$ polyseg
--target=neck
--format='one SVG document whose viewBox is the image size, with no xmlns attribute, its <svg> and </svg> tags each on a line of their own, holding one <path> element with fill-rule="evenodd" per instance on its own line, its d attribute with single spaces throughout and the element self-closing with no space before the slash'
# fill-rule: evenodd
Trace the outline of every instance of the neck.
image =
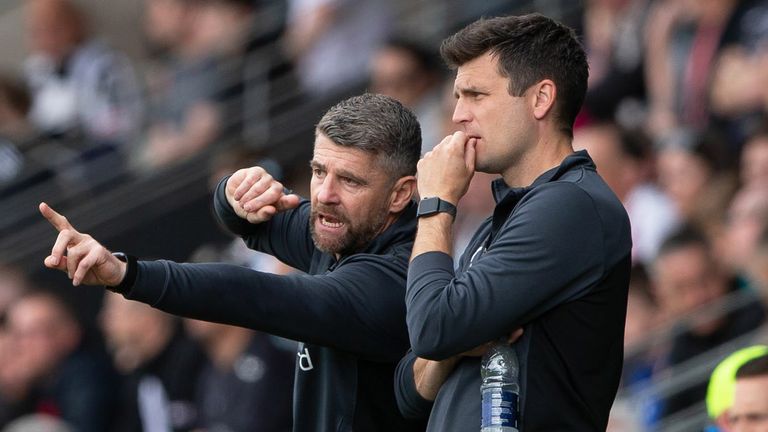
<svg viewBox="0 0 768 432">
<path fill-rule="evenodd" d="M 571 139 L 563 135 L 559 135 L 551 137 L 539 139 L 537 143 L 528 151 L 524 153 L 509 167 L 501 174 L 506 184 L 511 187 L 525 187 L 530 185 L 541 175 L 548 170 L 557 166 L 569 155 L 573 153 L 573 149 L 571 143 Z"/>
</svg>

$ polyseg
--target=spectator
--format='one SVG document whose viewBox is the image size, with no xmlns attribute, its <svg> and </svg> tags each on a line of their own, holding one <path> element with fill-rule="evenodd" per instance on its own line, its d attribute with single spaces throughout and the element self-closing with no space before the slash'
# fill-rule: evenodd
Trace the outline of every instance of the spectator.
<svg viewBox="0 0 768 432">
<path fill-rule="evenodd" d="M 146 142 L 138 161 L 140 168 L 154 168 L 171 164 L 194 155 L 214 145 L 219 147 L 228 141 L 245 142 L 252 147 L 260 147 L 269 143 L 271 103 L 274 89 L 270 80 L 278 74 L 282 76 L 281 86 L 286 84 L 289 70 L 274 43 L 273 24 L 265 21 L 273 17 L 249 0 L 222 0 L 208 1 L 162 0 L 157 4 L 153 1 L 145 2 L 148 37 L 154 45 L 168 52 L 171 62 L 151 80 L 155 95 L 154 111 L 147 135 Z M 150 28 L 157 23 L 157 29 Z"/>
<path fill-rule="evenodd" d="M 755 249 L 755 253 L 751 256 L 747 265 L 747 271 L 750 279 L 761 296 L 765 304 L 768 304 L 768 228 L 764 228 L 759 238 Z M 765 341 L 768 342 L 768 336 Z"/>
<path fill-rule="evenodd" d="M 10 75 L 0 74 L 0 199 L 49 179 L 53 176 L 50 169 L 51 153 L 58 149 L 54 146 L 46 145 L 27 118 L 31 107 L 31 96 L 25 86 Z"/>
<path fill-rule="evenodd" d="M 24 65 L 27 80 L 32 92 L 32 104 L 30 116 L 35 126 L 49 137 L 64 138 L 80 152 L 96 152 L 100 148 L 124 150 L 125 146 L 132 143 L 141 127 L 142 105 L 137 80 L 126 57 L 89 35 L 84 15 L 71 0 L 28 0 L 27 4 L 26 29 L 31 53 Z"/>
<path fill-rule="evenodd" d="M 80 325 L 66 303 L 51 292 L 33 291 L 25 294 L 13 304 L 8 314 L 8 326 L 17 348 L 16 378 L 27 384 L 24 404 L 33 412 L 53 415 L 62 419 L 78 431 L 108 431 L 115 404 L 115 377 L 106 355 L 85 342 Z"/>
<path fill-rule="evenodd" d="M 200 372 L 205 358 L 199 347 L 186 337 L 178 320 L 172 316 L 143 304 L 129 301 L 116 294 L 106 294 L 101 319 L 105 336 L 116 366 L 124 376 L 120 404 L 114 431 L 190 431 L 199 426 L 199 414 L 195 402 L 197 376 Z"/>
<path fill-rule="evenodd" d="M 768 184 L 768 125 L 765 125 L 760 129 L 747 140 L 742 150 L 740 162 L 740 175 L 742 184 L 748 186 L 756 183 L 765 185 Z"/>
<path fill-rule="evenodd" d="M 739 0 L 707 0 L 703 1 L 672 0 L 654 3 L 645 32 L 647 46 L 645 66 L 649 95 L 649 107 L 648 130 L 661 136 L 682 125 L 703 128 L 708 125 L 709 86 L 712 70 L 730 19 L 737 7 Z"/>
<path fill-rule="evenodd" d="M 200 427 L 206 430 L 228 432 L 286 432 L 291 430 L 291 401 L 296 343 L 260 332 L 240 327 L 185 318 L 184 323 L 189 335 L 200 343 L 207 354 L 208 359 L 198 379 L 196 403 L 200 413 Z M 287 274 L 294 271 L 270 255 L 249 249 L 238 239 L 222 249 L 211 245 L 202 246 L 193 254 L 191 262 L 223 262 L 247 266 L 255 270 L 277 274 Z"/>
<path fill-rule="evenodd" d="M 768 346 L 764 345 L 755 345 L 740 349 L 732 353 L 718 364 L 713 371 L 708 385 L 706 398 L 707 406 L 707 410 L 710 417 L 722 430 L 727 430 L 729 411 L 733 403 L 734 390 L 736 375 L 739 368 L 750 360 L 760 357 L 768 353 Z"/>
<path fill-rule="evenodd" d="M 736 373 L 736 381 L 734 390 L 733 403 L 728 418 L 727 432 L 741 432 L 746 431 L 763 432 L 768 431 L 768 354 L 763 356 L 753 359 L 741 366 Z"/>
<path fill-rule="evenodd" d="M 674 367 L 736 337 L 756 329 L 762 324 L 765 314 L 759 302 L 755 300 L 741 307 L 723 314 L 707 307 L 723 300 L 732 289 L 731 281 L 728 274 L 717 265 L 707 240 L 701 233 L 689 227 L 683 227 L 664 241 L 653 266 L 652 276 L 656 295 L 662 315 L 667 321 L 677 324 L 680 328 L 663 357 L 660 366 Z M 699 382 L 687 389 L 677 393 L 662 402 L 661 416 L 665 417 L 704 400 L 706 392 L 706 382 Z"/>
<path fill-rule="evenodd" d="M 375 52 L 371 64 L 371 91 L 393 97 L 414 111 L 421 125 L 422 133 L 422 153 L 426 153 L 439 143 L 445 135 L 442 130 L 443 118 L 442 98 L 443 94 L 441 69 L 438 60 L 430 50 L 416 42 L 403 38 L 391 38 Z"/>
<path fill-rule="evenodd" d="M 644 50 L 642 33 L 646 23 L 650 2 L 646 0 L 596 0 L 585 2 L 584 13 L 584 42 L 590 66 L 589 86 L 584 100 L 584 110 L 589 117 L 599 121 L 619 121 L 624 126 L 639 126 L 636 119 L 626 119 L 629 114 L 637 109 L 638 105 L 645 100 L 645 83 L 643 73 Z"/>
<path fill-rule="evenodd" d="M 333 98 L 335 94 L 345 92 L 363 84 L 365 80 L 369 64 L 376 47 L 380 46 L 390 32 L 391 18 L 390 3 L 376 0 L 289 0 L 288 25 L 285 36 L 289 55 L 297 65 L 297 71 L 303 89 L 313 98 Z"/>
<path fill-rule="evenodd" d="M 740 0 L 730 18 L 721 38 L 719 51 L 713 65 L 709 94 L 711 118 L 720 129 L 724 130 L 731 146 L 731 150 L 736 154 L 740 151 L 742 144 L 760 123 L 764 112 L 762 92 L 754 90 L 764 88 L 763 79 L 768 59 L 768 9 L 765 0 Z"/>
<path fill-rule="evenodd" d="M 19 376 L 18 371 L 19 358 L 17 346 L 8 326 L 7 320 L 8 312 L 11 306 L 28 288 L 28 283 L 23 273 L 16 268 L 0 264 L 0 426 L 4 425 L 9 421 L 23 413 L 25 409 L 21 403 L 28 389 L 28 383 L 25 377 Z"/>
<path fill-rule="evenodd" d="M 727 218 L 724 228 L 722 237 L 719 242 L 718 259 L 735 274 L 742 277 L 751 258 L 755 255 L 758 241 L 761 234 L 768 226 L 768 184 L 755 184 L 740 189 L 733 198 L 727 211 Z"/>
<path fill-rule="evenodd" d="M 181 44 L 186 33 L 190 9 L 186 0 L 152 0 L 143 2 L 143 29 L 148 51 L 151 57 L 167 61 L 177 46 Z"/>
<path fill-rule="evenodd" d="M 639 131 L 632 132 L 621 128 L 612 122 L 603 122 L 578 128 L 574 134 L 574 149 L 586 149 L 596 165 L 599 173 L 624 205 L 630 218 L 633 244 L 632 254 L 634 263 L 651 264 L 662 241 L 679 223 L 678 213 L 670 198 L 657 188 L 652 181 L 651 174 L 652 159 L 646 137 Z"/>
<path fill-rule="evenodd" d="M 197 404 L 200 414 L 200 428 L 212 431 L 250 432 L 286 432 L 291 430 L 291 402 L 295 346 L 280 346 L 272 336 L 244 328 L 190 319 L 186 319 L 184 323 L 191 336 L 201 343 L 209 358 L 198 379 Z"/>
<path fill-rule="evenodd" d="M 658 172 L 658 181 L 661 188 L 672 200 L 683 222 L 694 224 L 709 232 L 714 220 L 714 224 L 721 224 L 724 219 L 727 203 L 735 190 L 736 181 L 731 172 L 731 162 L 721 137 L 714 129 L 703 132 L 687 128 L 681 128 L 673 131 L 658 141 L 656 155 L 656 164 Z"/>
</svg>

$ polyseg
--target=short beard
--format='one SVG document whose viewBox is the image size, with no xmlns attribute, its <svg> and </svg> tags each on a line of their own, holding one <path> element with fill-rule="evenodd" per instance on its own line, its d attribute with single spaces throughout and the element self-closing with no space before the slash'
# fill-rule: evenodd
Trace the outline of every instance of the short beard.
<svg viewBox="0 0 768 432">
<path fill-rule="evenodd" d="M 324 211 L 322 212 L 331 214 L 340 219 L 345 225 L 347 230 L 342 236 L 334 238 L 322 238 L 316 233 L 315 224 L 319 218 L 318 213 L 318 209 L 312 207 L 310 218 L 310 230 L 314 244 L 320 251 L 331 254 L 337 254 L 340 256 L 346 256 L 364 250 L 379 233 L 386 222 L 388 212 L 383 208 L 378 211 L 370 212 L 363 222 L 359 225 L 353 226 L 345 215 L 338 215 L 337 213 Z"/>
</svg>

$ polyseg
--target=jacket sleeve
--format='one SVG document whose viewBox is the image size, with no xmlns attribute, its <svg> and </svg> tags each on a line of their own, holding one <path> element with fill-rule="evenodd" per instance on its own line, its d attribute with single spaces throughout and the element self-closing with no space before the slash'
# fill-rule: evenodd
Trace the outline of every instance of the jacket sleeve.
<svg viewBox="0 0 768 432">
<path fill-rule="evenodd" d="M 221 225 L 230 232 L 239 236 L 245 241 L 249 248 L 270 254 L 287 264 L 302 271 L 307 272 L 311 262 L 312 255 L 316 250 L 312 241 L 309 229 L 310 208 L 309 201 L 303 199 L 298 208 L 278 213 L 269 221 L 259 224 L 253 224 L 239 217 L 234 211 L 226 198 L 226 183 L 230 176 L 221 180 L 216 189 L 214 196 L 214 214 Z"/>
<path fill-rule="evenodd" d="M 403 299 L 405 280 L 405 262 L 399 264 L 377 255 L 362 255 L 333 271 L 322 275 L 275 275 L 228 264 L 181 264 L 168 261 L 140 261 L 135 284 L 125 296 L 176 315 L 246 327 L 293 339 L 334 348 L 376 361 L 397 361 L 407 349 L 408 343 Z"/>
<path fill-rule="evenodd" d="M 499 337 L 539 316 L 558 305 L 580 296 L 601 277 L 603 262 L 602 225 L 591 198 L 581 189 L 571 183 L 562 183 L 556 187 L 545 185 L 529 193 L 486 252 L 472 263 L 467 271 L 455 276 L 452 257 L 440 252 L 428 252 L 414 258 L 409 267 L 406 297 L 408 330 L 413 350 L 417 356 L 435 360 L 442 360 Z"/>
<path fill-rule="evenodd" d="M 399 363 L 395 373 L 395 394 L 398 407 L 402 415 L 407 418 L 414 419 L 428 419 L 434 402 L 424 399 L 418 392 L 416 388 L 413 369 L 417 357 L 410 349 Z"/>
</svg>

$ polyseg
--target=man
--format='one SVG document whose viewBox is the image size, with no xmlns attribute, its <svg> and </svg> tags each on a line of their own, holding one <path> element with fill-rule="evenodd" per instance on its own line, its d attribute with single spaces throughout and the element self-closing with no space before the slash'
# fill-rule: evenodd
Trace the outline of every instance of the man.
<svg viewBox="0 0 768 432">
<path fill-rule="evenodd" d="M 404 358 L 398 370 L 398 402 L 408 416 L 427 416 L 432 405 L 428 431 L 476 431 L 481 418 L 480 369 L 479 349 L 460 354 L 480 344 L 501 338 L 522 326 L 524 333 L 514 346 L 520 361 L 520 430 L 604 430 L 619 381 L 630 262 L 630 229 L 626 211 L 597 173 L 586 151 L 574 153 L 571 144 L 573 122 L 584 97 L 588 75 L 585 55 L 571 30 L 539 14 L 478 20 L 442 43 L 441 55 L 457 72 L 454 87 L 457 100 L 453 120 L 461 130 L 446 138 L 421 160 L 418 167 L 419 223 L 409 271 L 406 297 L 408 326 L 413 352 Z M 447 211 L 458 203 L 475 171 L 502 175 L 492 184 L 497 203 L 492 216 L 481 225 L 455 267 L 450 252 L 453 216 Z"/>
<path fill-rule="evenodd" d="M 158 430 L 177 432 L 193 431 L 202 426 L 200 409 L 196 404 L 196 395 L 199 390 L 198 378 L 206 363 L 206 354 L 183 330 L 178 318 L 144 304 L 130 301 L 117 294 L 107 293 L 101 312 L 100 324 L 115 365 L 122 374 L 119 405 L 111 432 L 147 432 Z"/>
<path fill-rule="evenodd" d="M 202 345 L 209 359 L 197 379 L 197 404 L 200 416 L 200 425 L 204 430 L 238 432 L 285 432 L 291 430 L 291 410 L 293 371 L 294 343 L 276 343 L 276 338 L 266 334 L 240 327 L 188 319 L 183 324 L 189 334 Z"/>
<path fill-rule="evenodd" d="M 7 314 L 7 324 L 14 346 L 14 358 L 3 364 L 3 368 L 10 368 L 17 382 L 23 382 L 27 387 L 16 396 L 22 397 L 19 401 L 20 413 L 30 414 L 34 413 L 51 415 L 64 421 L 76 431 L 108 431 L 116 399 L 117 377 L 109 362 L 108 356 L 98 347 L 88 342 L 83 329 L 70 305 L 54 292 L 39 290 L 24 293 L 10 308 Z"/>
<path fill-rule="evenodd" d="M 741 366 L 736 373 L 736 381 L 734 391 L 733 403 L 728 418 L 728 432 L 768 432 L 768 355 L 764 355 L 748 362 Z"/>
<path fill-rule="evenodd" d="M 415 116 L 392 98 L 369 94 L 345 100 L 330 109 L 317 124 L 312 170 L 311 202 L 290 194 L 259 167 L 238 171 L 219 185 L 214 202 L 217 215 L 229 229 L 243 236 L 249 246 L 274 255 L 285 263 L 309 274 L 278 276 L 226 264 L 178 264 L 166 261 L 136 263 L 132 257 L 122 262 L 89 236 L 77 232 L 64 218 L 42 203 L 41 212 L 61 232 L 45 265 L 68 272 L 74 283 L 109 285 L 126 296 L 178 315 L 247 327 L 305 342 L 299 346 L 296 374 L 293 428 L 297 431 L 404 431 L 424 429 L 418 422 L 407 421 L 398 413 L 392 383 L 397 361 L 409 348 L 403 303 L 408 255 L 412 246 L 416 211 L 411 199 L 416 187 L 415 170 L 420 151 L 420 130 Z"/>
<path fill-rule="evenodd" d="M 25 3 L 25 27 L 30 53 L 24 64 L 24 71 L 32 94 L 31 121 L 45 136 L 53 138 L 71 138 L 73 145 L 84 141 L 89 146 L 109 146 L 118 148 L 132 143 L 141 127 L 143 105 L 139 83 L 127 57 L 88 33 L 86 20 L 82 10 L 72 0 L 33 0 Z"/>
<path fill-rule="evenodd" d="M 713 254 L 712 248 L 703 233 L 689 226 L 683 226 L 667 238 L 661 245 L 651 273 L 655 296 L 664 320 L 679 326 L 668 348 L 660 353 L 665 367 L 684 367 L 685 363 L 730 341 L 755 330 L 764 322 L 765 312 L 757 297 L 745 291 L 742 296 L 743 302 L 740 307 L 728 309 L 710 310 L 715 304 L 724 304 L 728 295 L 734 292 L 734 276 L 719 265 Z M 658 412 L 659 417 L 670 417 L 700 402 L 705 398 L 707 383 L 703 380 L 690 383 L 687 388 L 679 388 L 662 400 Z"/>
</svg>

